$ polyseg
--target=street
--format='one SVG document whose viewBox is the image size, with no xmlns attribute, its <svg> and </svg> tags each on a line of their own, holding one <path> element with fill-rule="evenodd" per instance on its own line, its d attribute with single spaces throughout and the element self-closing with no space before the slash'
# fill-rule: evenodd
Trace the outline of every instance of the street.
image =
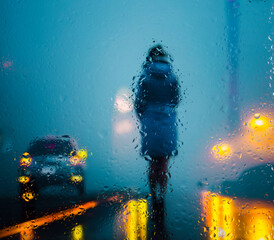
<svg viewBox="0 0 274 240">
<path fill-rule="evenodd" d="M 82 200 L 78 197 L 62 198 L 47 197 L 36 201 L 34 209 L 28 209 L 29 213 L 22 217 L 22 206 L 19 201 L 7 201 L 1 200 L 2 203 L 6 202 L 7 207 L 1 205 L 1 223 L 0 238 L 5 239 L 18 239 L 23 240 L 42 239 L 70 239 L 74 240 L 93 239 L 139 239 L 143 240 L 148 239 L 154 239 L 154 228 L 151 219 L 151 204 L 149 195 L 137 198 L 134 194 L 119 193 L 115 195 L 109 193 L 97 199 L 92 196 L 85 196 Z M 180 210 L 191 213 L 180 216 L 176 216 L 172 219 L 168 212 L 166 213 L 168 221 L 166 228 L 168 236 L 172 239 L 237 239 L 272 239 L 274 231 L 274 205 L 272 201 L 267 200 L 245 199 L 239 199 L 221 195 L 207 191 L 202 191 L 192 199 L 191 205 L 193 208 L 189 210 L 189 204 L 182 204 Z M 195 229 L 195 231 L 190 231 L 190 229 Z M 21 215 L 17 213 L 21 211 Z"/>
</svg>

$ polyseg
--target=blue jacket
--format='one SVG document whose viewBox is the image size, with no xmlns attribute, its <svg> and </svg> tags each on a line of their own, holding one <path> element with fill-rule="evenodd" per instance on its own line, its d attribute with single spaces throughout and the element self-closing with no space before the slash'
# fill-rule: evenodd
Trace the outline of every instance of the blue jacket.
<svg viewBox="0 0 274 240">
<path fill-rule="evenodd" d="M 172 70 L 172 67 L 169 63 L 157 61 L 158 62 L 147 62 L 143 68 L 143 72 L 140 76 L 135 97 L 135 102 L 134 106 L 141 124 L 141 139 L 142 147 L 141 151 L 142 155 L 153 157 L 166 157 L 178 154 L 177 153 L 177 137 L 176 114 L 176 106 L 178 105 L 180 98 L 178 81 Z"/>
</svg>

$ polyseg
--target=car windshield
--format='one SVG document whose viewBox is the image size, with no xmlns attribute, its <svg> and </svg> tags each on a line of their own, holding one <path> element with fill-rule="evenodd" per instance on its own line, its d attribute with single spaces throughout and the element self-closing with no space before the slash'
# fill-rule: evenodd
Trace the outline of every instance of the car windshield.
<svg viewBox="0 0 274 240">
<path fill-rule="evenodd" d="M 51 155 L 68 155 L 75 150 L 72 145 L 69 141 L 61 140 L 38 140 L 40 141 L 35 141 L 31 143 L 28 152 L 29 152 L 31 156 Z"/>
</svg>

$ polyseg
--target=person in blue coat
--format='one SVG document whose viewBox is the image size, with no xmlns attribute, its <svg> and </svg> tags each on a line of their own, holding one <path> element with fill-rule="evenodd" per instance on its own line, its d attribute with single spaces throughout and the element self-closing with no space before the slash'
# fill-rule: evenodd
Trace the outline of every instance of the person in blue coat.
<svg viewBox="0 0 274 240">
<path fill-rule="evenodd" d="M 177 155 L 177 126 L 176 121 L 177 117 L 176 110 L 180 100 L 180 87 L 176 76 L 173 71 L 171 63 L 171 58 L 161 45 L 156 45 L 149 50 L 145 63 L 143 65 L 143 71 L 139 78 L 136 90 L 134 106 L 141 126 L 140 130 L 141 138 L 141 153 L 149 163 L 149 182 L 152 195 L 153 205 L 157 208 L 163 208 L 163 201 L 157 199 L 157 187 L 160 186 L 160 199 L 162 199 L 166 191 L 168 176 L 168 161 L 171 156 Z"/>
</svg>

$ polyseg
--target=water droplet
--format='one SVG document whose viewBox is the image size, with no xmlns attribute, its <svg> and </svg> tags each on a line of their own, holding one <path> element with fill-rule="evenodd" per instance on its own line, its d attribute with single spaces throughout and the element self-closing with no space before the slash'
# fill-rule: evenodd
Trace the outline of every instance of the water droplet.
<svg viewBox="0 0 274 240">
<path fill-rule="evenodd" d="M 260 118 L 260 114 L 258 113 L 257 112 L 254 116 L 255 120 L 256 119 Z"/>
</svg>

